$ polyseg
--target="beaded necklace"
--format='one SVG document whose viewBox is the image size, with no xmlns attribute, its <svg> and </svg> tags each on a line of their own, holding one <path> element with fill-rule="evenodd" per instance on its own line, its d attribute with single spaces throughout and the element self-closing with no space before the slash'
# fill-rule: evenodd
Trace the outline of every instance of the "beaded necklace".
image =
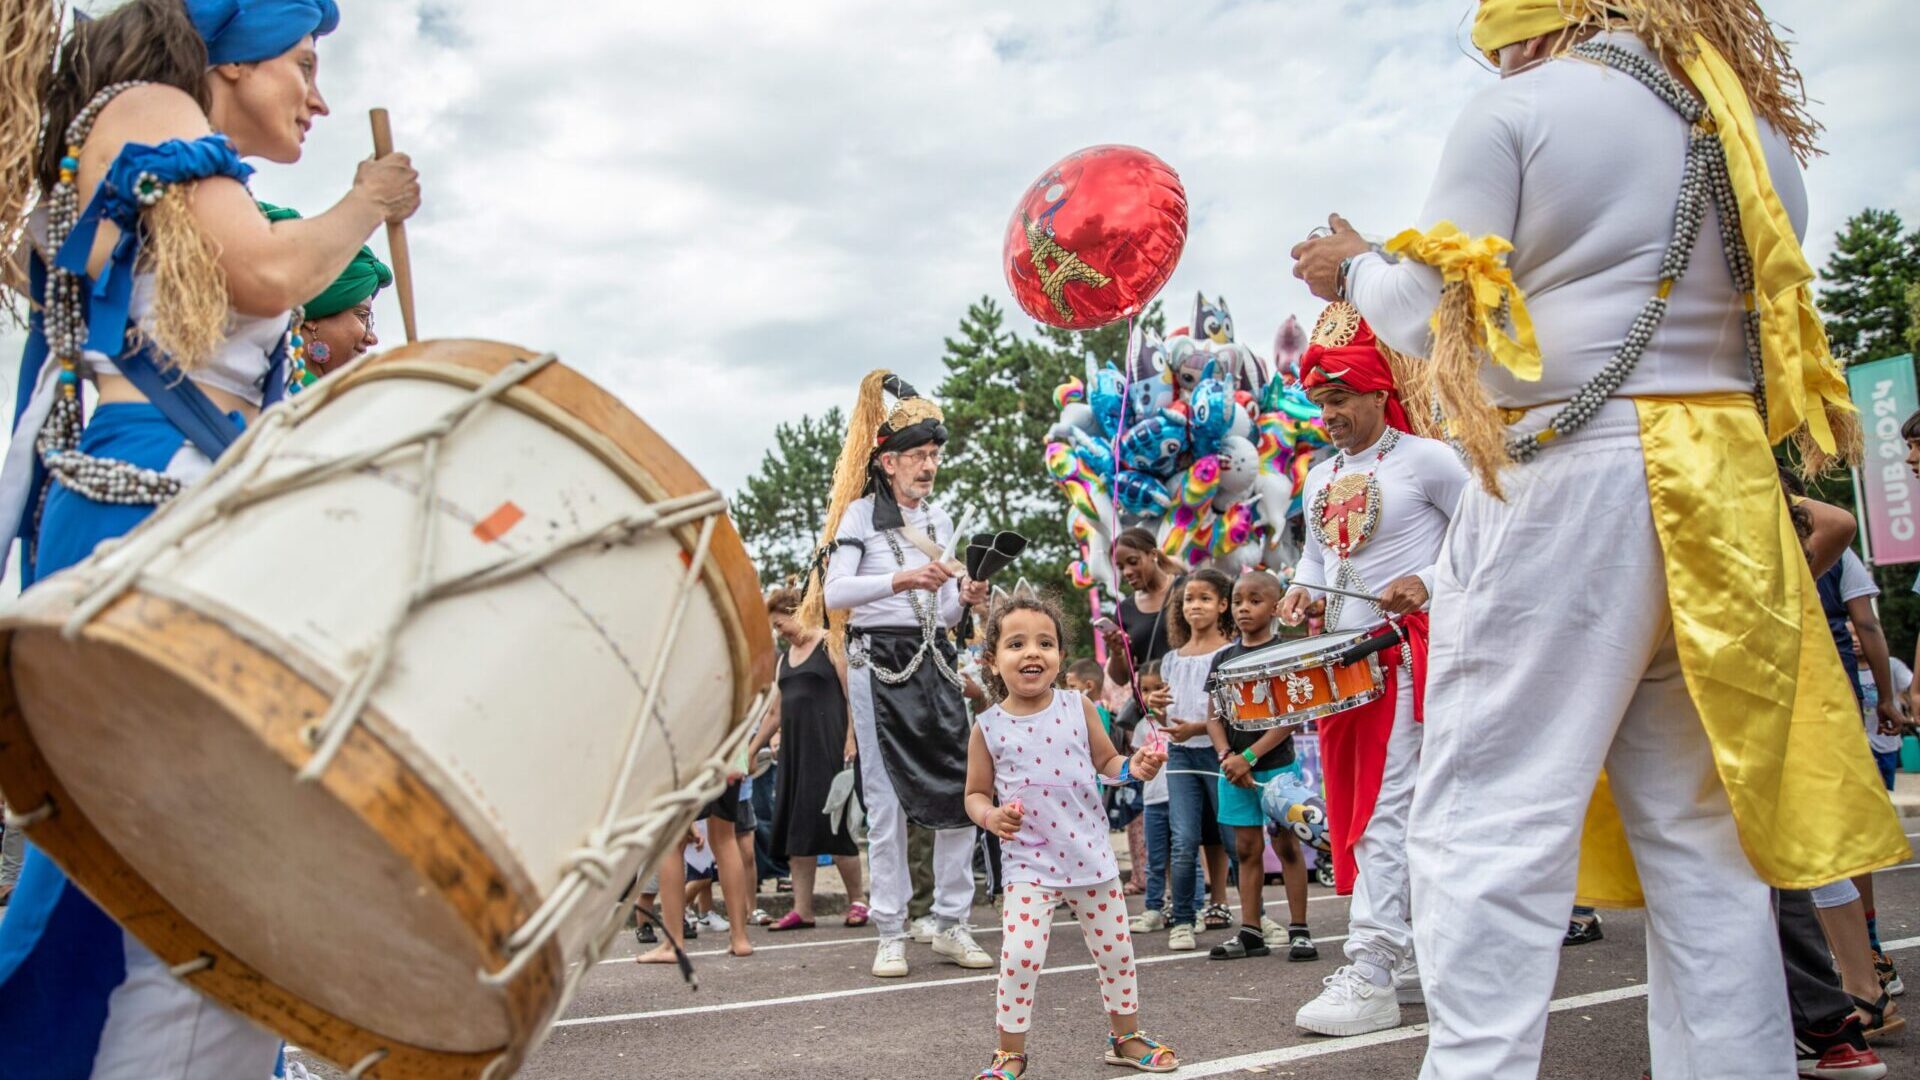
<svg viewBox="0 0 1920 1080">
<path fill-rule="evenodd" d="M 1334 587 L 1359 592 L 1371 592 L 1351 560 L 1352 555 L 1371 538 L 1378 525 L 1381 511 L 1381 492 L 1376 477 L 1378 469 L 1401 439 L 1399 429 L 1387 427 L 1381 438 L 1371 464 L 1364 474 L 1350 475 L 1343 484 L 1339 475 L 1351 456 L 1343 450 L 1335 459 L 1328 482 L 1316 493 L 1311 505 L 1309 521 L 1325 545 L 1334 553 L 1336 560 Z M 1326 623 L 1336 627 L 1346 598 L 1334 592 L 1327 599 Z"/>
<path fill-rule="evenodd" d="M 1674 214 L 1674 234 L 1663 255 L 1657 292 L 1647 300 L 1613 357 L 1554 415 L 1542 431 L 1508 441 L 1508 454 L 1517 462 L 1531 461 L 1544 443 L 1574 433 L 1590 421 L 1604 402 L 1616 392 L 1636 366 L 1668 311 L 1670 293 L 1685 273 L 1702 226 L 1709 198 L 1717 212 L 1722 244 L 1732 280 L 1744 303 L 1743 341 L 1754 384 L 1754 399 L 1764 429 L 1766 422 L 1765 376 L 1752 262 L 1741 231 L 1739 205 L 1731 184 L 1723 144 L 1705 104 L 1658 63 L 1612 43 L 1588 41 L 1570 50 L 1572 54 L 1603 64 L 1640 81 L 1692 125 L 1680 192 Z"/>
<path fill-rule="evenodd" d="M 963 677 L 949 665 L 936 644 L 941 631 L 937 625 L 938 605 L 937 595 L 921 590 L 908 590 L 905 595 L 922 635 L 921 644 L 908 664 L 898 671 L 888 670 L 873 660 L 865 650 L 849 653 L 849 665 L 856 667 L 871 667 L 874 676 L 886 685 L 900 685 L 911 679 L 929 655 L 944 679 L 957 688 L 964 686 Z M 887 529 L 883 533 L 898 568 L 905 569 L 905 554 L 897 530 Z M 938 545 L 937 532 L 929 515 L 927 528 L 928 538 Z"/>
</svg>

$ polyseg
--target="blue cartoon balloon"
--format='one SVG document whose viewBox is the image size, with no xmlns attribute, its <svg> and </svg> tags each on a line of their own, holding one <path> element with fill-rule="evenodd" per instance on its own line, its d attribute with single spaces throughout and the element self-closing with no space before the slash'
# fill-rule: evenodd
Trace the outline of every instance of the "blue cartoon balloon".
<svg viewBox="0 0 1920 1080">
<path fill-rule="evenodd" d="M 1176 461 L 1188 442 L 1186 418 L 1168 410 L 1161 410 L 1132 425 L 1120 440 L 1119 449 L 1120 462 L 1124 468 L 1166 478 L 1174 472 Z"/>
<path fill-rule="evenodd" d="M 1130 343 L 1126 389 L 1129 421 L 1149 417 L 1168 405 L 1174 398 L 1174 387 L 1168 371 L 1165 345 L 1156 333 L 1144 327 L 1138 327 Z"/>
<path fill-rule="evenodd" d="M 1090 354 L 1087 358 L 1087 399 L 1102 430 L 1101 434 L 1110 439 L 1119 433 L 1125 406 L 1126 381 L 1119 368 L 1110 362 L 1101 367 Z"/>
<path fill-rule="evenodd" d="M 1222 440 L 1232 431 L 1236 407 L 1231 385 L 1219 376 L 1218 361 L 1209 361 L 1203 369 L 1202 377 L 1194 386 L 1189 397 L 1189 439 L 1197 456 L 1211 455 L 1218 450 Z"/>
<path fill-rule="evenodd" d="M 1114 472 L 1114 460 L 1112 450 L 1106 441 L 1097 439 L 1078 427 L 1063 423 L 1055 427 L 1049 436 L 1067 442 L 1074 457 L 1086 465 L 1089 470 L 1101 478 L 1109 480 Z"/>
<path fill-rule="evenodd" d="M 1175 501 L 1164 483 L 1148 474 L 1134 471 L 1119 471 L 1114 478 L 1114 493 L 1119 504 L 1128 513 L 1145 517 L 1159 517 Z"/>
<path fill-rule="evenodd" d="M 1262 794 L 1262 807 L 1270 822 L 1280 828 L 1290 831 L 1297 839 L 1323 853 L 1330 851 L 1327 829 L 1327 810 L 1323 796 L 1304 787 L 1297 776 L 1289 772 L 1276 777 L 1265 785 Z"/>
</svg>

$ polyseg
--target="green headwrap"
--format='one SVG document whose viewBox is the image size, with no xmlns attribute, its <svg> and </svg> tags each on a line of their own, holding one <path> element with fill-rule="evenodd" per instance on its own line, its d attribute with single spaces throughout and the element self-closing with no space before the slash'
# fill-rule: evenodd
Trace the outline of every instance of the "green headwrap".
<svg viewBox="0 0 1920 1080">
<path fill-rule="evenodd" d="M 324 318 L 346 310 L 372 297 L 393 282 L 393 274 L 389 267 L 377 258 L 371 248 L 363 246 L 346 268 L 327 289 L 306 302 L 304 306 L 305 316 L 310 319 Z M 261 202 L 259 206 L 270 222 L 301 218 L 299 211 Z"/>
</svg>

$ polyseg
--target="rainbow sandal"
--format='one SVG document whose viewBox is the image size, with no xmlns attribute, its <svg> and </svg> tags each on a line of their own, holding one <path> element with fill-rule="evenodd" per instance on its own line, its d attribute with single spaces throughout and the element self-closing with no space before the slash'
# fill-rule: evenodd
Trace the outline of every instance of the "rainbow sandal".
<svg viewBox="0 0 1920 1080">
<path fill-rule="evenodd" d="M 1123 1035 L 1109 1034 L 1107 1051 L 1104 1059 L 1107 1064 L 1123 1066 L 1150 1073 L 1170 1073 L 1178 1069 L 1179 1061 L 1173 1050 L 1142 1032 L 1138 1030 Z M 1121 1055 L 1119 1048 L 1128 1042 L 1138 1040 L 1149 1048 L 1149 1052 L 1137 1059 Z"/>
<path fill-rule="evenodd" d="M 988 1067 L 976 1074 L 975 1080 L 1019 1080 L 1026 1075 L 1027 1059 L 1025 1053 L 996 1050 Z M 1010 1072 L 1005 1066 L 1017 1062 L 1021 1068 L 1019 1073 Z"/>
</svg>

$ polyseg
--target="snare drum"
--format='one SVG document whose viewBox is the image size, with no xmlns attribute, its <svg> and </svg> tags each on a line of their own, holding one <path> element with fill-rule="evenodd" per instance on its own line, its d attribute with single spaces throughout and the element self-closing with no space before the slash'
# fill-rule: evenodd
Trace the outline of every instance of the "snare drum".
<svg viewBox="0 0 1920 1080">
<path fill-rule="evenodd" d="M 494 343 L 439 340 L 365 359 L 261 417 L 207 476 L 120 541 L 30 590 L 0 618 L 0 787 L 30 835 L 96 902 L 196 988 L 358 1076 L 393 1078 L 501 1077 L 514 1072 L 625 919 L 627 890 L 715 792 L 773 673 L 771 632 L 754 570 L 717 493 L 649 427 L 603 390 L 549 357 Z"/>
<path fill-rule="evenodd" d="M 1341 655 L 1372 633 L 1364 630 L 1340 632 L 1277 644 L 1242 655 L 1219 666 L 1215 673 L 1215 708 L 1236 730 L 1259 731 L 1295 726 L 1372 702 L 1383 695 L 1383 677 L 1377 653 L 1351 663 L 1339 663 Z"/>
</svg>

